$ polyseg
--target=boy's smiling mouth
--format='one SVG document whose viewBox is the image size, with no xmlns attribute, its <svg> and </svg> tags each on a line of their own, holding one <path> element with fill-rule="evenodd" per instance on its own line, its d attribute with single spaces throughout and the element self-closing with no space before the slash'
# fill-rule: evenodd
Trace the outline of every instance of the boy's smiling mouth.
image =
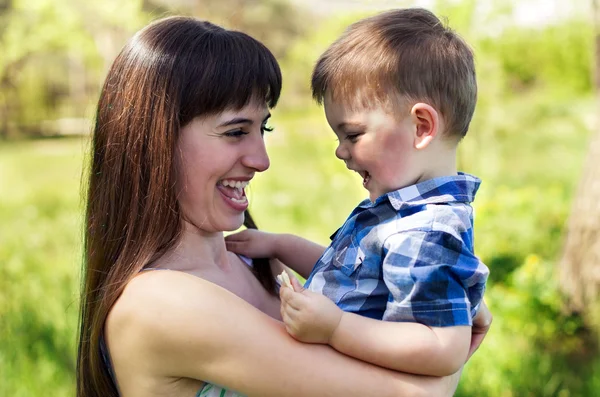
<svg viewBox="0 0 600 397">
<path fill-rule="evenodd" d="M 348 169 L 357 173 L 363 178 L 363 187 L 368 190 L 367 185 L 369 182 L 371 178 L 371 176 L 369 172 L 364 170 L 360 171 L 351 167 L 347 164 L 346 165 Z"/>
<path fill-rule="evenodd" d="M 367 188 L 366 187 L 366 186 L 371 178 L 369 173 L 366 171 L 361 171 L 359 172 L 357 171 L 361 176 L 363 179 L 363 187 Z"/>
</svg>

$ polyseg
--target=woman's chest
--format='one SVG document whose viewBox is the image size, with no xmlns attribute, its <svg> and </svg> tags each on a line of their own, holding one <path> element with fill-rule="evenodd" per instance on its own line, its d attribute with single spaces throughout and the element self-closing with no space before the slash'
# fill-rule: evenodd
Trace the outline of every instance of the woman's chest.
<svg viewBox="0 0 600 397">
<path fill-rule="evenodd" d="M 228 290 L 255 307 L 263 312 L 280 321 L 280 301 L 278 297 L 268 293 L 256 278 L 248 266 L 242 263 L 241 265 L 232 265 L 230 269 L 225 270 L 214 271 L 209 274 L 203 274 L 202 277 Z"/>
</svg>

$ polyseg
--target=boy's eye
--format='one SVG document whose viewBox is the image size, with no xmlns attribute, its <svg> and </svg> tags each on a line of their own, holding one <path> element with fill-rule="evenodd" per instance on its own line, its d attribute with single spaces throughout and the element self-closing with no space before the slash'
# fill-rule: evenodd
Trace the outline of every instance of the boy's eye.
<svg viewBox="0 0 600 397">
<path fill-rule="evenodd" d="M 346 139 L 353 143 L 356 142 L 359 136 L 363 134 L 357 133 L 359 134 L 350 134 L 346 135 Z"/>
</svg>

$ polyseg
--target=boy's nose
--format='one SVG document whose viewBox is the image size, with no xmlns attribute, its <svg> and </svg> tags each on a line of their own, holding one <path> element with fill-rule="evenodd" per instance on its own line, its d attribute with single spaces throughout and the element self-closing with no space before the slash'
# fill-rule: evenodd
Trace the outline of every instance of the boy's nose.
<svg viewBox="0 0 600 397">
<path fill-rule="evenodd" d="M 336 149 L 335 152 L 336 157 L 339 159 L 344 161 L 349 159 L 349 152 L 344 148 L 342 144 L 339 144 Z"/>
</svg>

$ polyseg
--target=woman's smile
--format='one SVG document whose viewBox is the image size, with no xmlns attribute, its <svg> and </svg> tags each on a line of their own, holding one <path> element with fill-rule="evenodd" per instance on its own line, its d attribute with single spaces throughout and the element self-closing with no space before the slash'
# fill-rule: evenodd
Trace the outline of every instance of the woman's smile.
<svg viewBox="0 0 600 397">
<path fill-rule="evenodd" d="M 228 205 L 235 210 L 242 212 L 246 210 L 248 206 L 248 200 L 244 190 L 250 180 L 229 179 L 225 179 L 217 182 L 217 188 Z"/>
</svg>

